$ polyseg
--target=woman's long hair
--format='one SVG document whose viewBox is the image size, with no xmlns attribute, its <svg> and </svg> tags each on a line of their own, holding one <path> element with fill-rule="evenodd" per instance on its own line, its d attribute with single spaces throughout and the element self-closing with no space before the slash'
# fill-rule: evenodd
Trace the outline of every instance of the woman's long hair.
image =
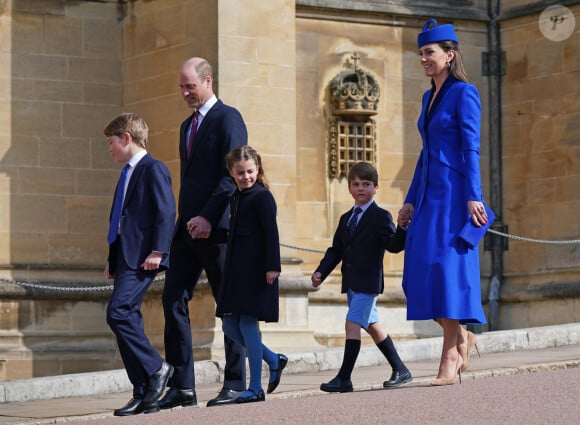
<svg viewBox="0 0 580 425">
<path fill-rule="evenodd" d="M 449 71 L 452 76 L 458 80 L 465 82 L 469 82 L 467 74 L 465 70 L 462 58 L 462 54 L 459 48 L 458 44 L 452 41 L 444 41 L 437 44 L 446 52 L 452 50 L 455 52 L 454 59 L 450 62 L 449 67 Z"/>
</svg>

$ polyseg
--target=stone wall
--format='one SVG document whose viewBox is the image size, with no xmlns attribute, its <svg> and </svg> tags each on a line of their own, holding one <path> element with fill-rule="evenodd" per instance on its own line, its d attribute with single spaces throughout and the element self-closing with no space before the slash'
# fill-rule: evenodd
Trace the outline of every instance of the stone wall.
<svg viewBox="0 0 580 425">
<path fill-rule="evenodd" d="M 566 40 L 554 41 L 541 32 L 538 13 L 501 21 L 502 47 L 506 54 L 506 74 L 503 80 L 502 100 L 503 130 L 502 150 L 503 154 L 503 182 L 504 221 L 509 227 L 510 233 L 536 239 L 555 241 L 580 239 L 580 221 L 577 216 L 580 205 L 580 81 L 580 5 L 570 5 L 569 9 L 576 18 L 575 30 Z M 501 328 L 546 325 L 580 321 L 580 248 L 578 243 L 569 245 L 511 241 L 505 255 L 505 279 L 502 291 Z"/>
<path fill-rule="evenodd" d="M 429 15 L 456 25 L 468 73 L 480 92 L 483 108 L 481 155 L 484 192 L 489 197 L 489 128 L 497 124 L 489 120 L 489 79 L 482 75 L 482 53 L 487 52 L 487 1 L 439 1 L 247 0 L 193 0 L 140 0 L 121 3 L 115 0 L 0 0 L 0 277 L 9 281 L 49 283 L 64 286 L 97 287 L 105 284 L 102 273 L 106 252 L 105 236 L 109 208 L 119 169 L 108 153 L 102 129 L 120 111 L 141 113 L 150 125 L 149 151 L 170 166 L 175 192 L 178 188 L 178 127 L 190 112 L 181 98 L 177 84 L 178 67 L 189 56 L 203 56 L 215 65 L 215 90 L 220 98 L 240 109 L 248 126 L 250 143 L 260 151 L 278 206 L 278 218 L 284 258 L 280 323 L 263 326 L 265 342 L 285 350 L 342 344 L 345 308 L 338 269 L 320 291 L 310 292 L 309 277 L 330 241 L 339 217 L 352 203 L 345 181 L 327 178 L 327 151 L 328 85 L 355 53 L 360 56 L 360 66 L 376 76 L 382 93 L 376 120 L 380 185 L 376 201 L 395 214 L 403 201 L 421 144 L 416 128 L 421 93 L 429 86 L 417 59 L 416 35 Z M 537 22 L 547 2 L 506 2 L 498 17 L 506 60 L 506 75 L 502 79 L 503 220 L 510 233 L 540 239 L 578 239 L 580 231 L 578 103 L 580 58 L 578 25 L 570 38 L 556 42 L 543 38 Z M 0 280 L 0 380 L 119 367 L 114 341 L 104 319 L 107 291 L 73 292 L 32 289 Z M 532 244 L 511 240 L 506 251 L 500 303 L 501 329 L 580 321 L 580 254 L 577 245 Z M 400 286 L 404 255 L 385 255 L 385 294 L 378 298 L 382 323 L 396 338 L 408 338 L 435 335 L 440 331 L 430 322 L 406 322 L 404 298 Z M 192 301 L 191 317 L 197 358 L 221 357 L 221 332 L 212 312 L 215 305 L 203 283 Z M 148 294 L 144 313 L 152 340 L 162 350 L 161 282 Z M 486 303 L 489 288 L 490 256 L 481 243 L 482 299 Z M 564 1 L 576 18 L 580 16 L 579 2 Z"/>
<path fill-rule="evenodd" d="M 473 2 L 465 2 L 452 10 L 432 7 L 442 2 L 371 2 L 365 6 L 355 2 L 301 0 L 297 9 L 298 60 L 298 89 L 300 97 L 314 96 L 313 102 L 304 105 L 298 115 L 299 218 L 305 224 L 297 229 L 297 244 L 324 250 L 341 214 L 352 204 L 345 182 L 327 180 L 325 168 L 319 166 L 326 156 L 327 130 L 324 122 L 328 115 L 325 94 L 328 83 L 355 51 L 361 56 L 361 65 L 380 77 L 382 97 L 378 116 L 379 152 L 378 162 L 381 183 L 376 200 L 394 213 L 400 208 L 421 143 L 416 130 L 420 94 L 429 86 L 418 64 L 415 42 L 416 35 L 427 16 L 435 16 L 443 23 L 452 18 L 460 39 L 468 74 L 481 93 L 483 111 L 481 160 L 484 195 L 490 199 L 489 130 L 500 123 L 489 122 L 489 79 L 484 75 L 482 54 L 487 53 L 487 14 Z M 580 174 L 578 132 L 578 24 L 569 39 L 553 41 L 540 30 L 540 19 L 547 6 L 544 2 L 499 2 L 497 19 L 501 34 L 501 47 L 506 55 L 506 73 L 502 80 L 502 126 L 503 208 L 498 218 L 512 234 L 548 241 L 579 240 L 580 223 L 576 217 L 580 195 L 578 181 Z M 580 263 L 578 244 L 529 243 L 511 239 L 504 255 L 504 273 L 500 291 L 500 329 L 579 321 Z M 386 292 L 379 300 L 381 316 L 395 335 L 424 335 L 439 331 L 425 323 L 404 322 L 404 300 L 400 288 L 402 257 L 387 255 L 385 262 Z M 332 281 L 311 297 L 311 309 L 321 317 L 330 313 L 336 320 L 344 315 L 334 310 L 340 276 L 336 272 Z M 482 269 L 482 299 L 486 308 L 490 284 L 491 256 L 480 246 Z M 304 269 L 314 269 L 321 255 L 317 253 L 303 253 Z M 565 2 L 577 21 L 579 15 L 578 2 Z M 325 324 L 323 332 L 339 335 L 340 327 Z M 312 185 L 313 177 L 319 184 Z"/>
<path fill-rule="evenodd" d="M 424 22 L 418 23 L 417 18 L 385 17 L 379 26 L 375 20 L 361 16 L 350 16 L 339 19 L 325 19 L 323 11 L 316 15 L 299 11 L 297 22 L 297 84 L 298 98 L 308 100 L 302 103 L 297 115 L 298 147 L 297 163 L 298 175 L 298 213 L 297 244 L 323 251 L 329 246 L 341 214 L 351 208 L 352 200 L 346 179 L 339 180 L 327 178 L 326 158 L 328 141 L 327 118 L 331 114 L 328 102 L 328 86 L 332 79 L 343 69 L 355 52 L 360 56 L 360 67 L 375 75 L 380 85 L 381 95 L 375 119 L 377 123 L 377 165 L 379 173 L 379 188 L 375 200 L 395 217 L 404 200 L 421 146 L 421 139 L 416 127 L 422 93 L 431 86 L 424 74 L 417 55 L 416 36 Z M 388 324 L 389 332 L 398 337 L 433 335 L 439 331 L 429 322 L 407 322 L 405 302 L 401 287 L 403 264 L 403 253 L 395 254 L 385 253 L 385 294 L 379 298 L 382 323 Z M 340 271 L 338 266 L 330 281 L 322 285 L 321 290 L 311 295 L 311 309 L 314 323 L 320 323 L 321 317 L 333 317 L 333 320 L 317 326 L 321 334 L 331 339 L 341 335 L 346 309 L 346 298 L 340 295 Z M 484 106 L 488 95 L 487 81 L 481 75 L 481 52 L 486 49 L 486 24 L 458 21 L 456 27 L 462 47 L 467 73 L 479 89 Z M 488 164 L 487 111 L 483 109 L 481 158 L 484 192 L 488 192 Z M 300 254 L 304 261 L 303 269 L 312 273 L 323 254 L 306 252 Z M 489 273 L 486 264 L 488 254 L 482 252 L 483 273 Z"/>
<path fill-rule="evenodd" d="M 81 2 L 64 2 L 50 1 L 38 2 L 23 0 L 15 2 L 2 2 L 4 9 L 0 15 L 0 78 L 2 82 L 0 118 L 0 267 L 2 275 L 22 278 L 25 265 L 100 265 L 106 257 L 102 236 L 107 224 L 107 215 L 102 213 L 110 207 L 111 188 L 115 186 L 117 167 L 108 154 L 102 130 L 111 118 L 121 111 L 123 102 L 122 25 L 119 21 L 116 5 Z"/>
<path fill-rule="evenodd" d="M 180 94 L 176 78 L 182 61 L 193 56 L 203 56 L 214 65 L 215 91 L 222 100 L 240 109 L 248 126 L 250 141 L 262 154 L 267 175 L 278 204 L 281 239 L 292 244 L 296 211 L 296 177 L 293 170 L 296 153 L 296 126 L 294 1 L 245 2 L 243 7 L 234 0 L 147 0 L 134 2 L 45 0 L 41 2 L 23 0 L 2 2 L 0 12 L 0 76 L 4 88 L 0 93 L 0 146 L 2 154 L 0 161 L 0 278 L 4 278 L 0 288 L 0 380 L 113 368 L 120 365 L 113 337 L 105 322 L 105 308 L 110 289 L 101 291 L 104 281 L 102 273 L 106 256 L 105 236 L 109 208 L 119 168 L 109 156 L 102 130 L 109 120 L 122 111 L 138 112 L 150 125 L 148 150 L 171 168 L 175 192 L 179 186 L 178 126 L 190 113 Z M 279 325 L 263 327 L 264 338 L 279 347 L 288 347 L 291 340 L 305 347 L 318 346 L 308 325 L 308 292 L 312 290 L 291 250 L 283 249 L 284 263 Z M 220 358 L 223 350 L 221 327 L 214 315 L 214 303 L 206 284 L 201 283 L 192 301 L 191 315 L 196 359 Z M 163 315 L 160 300 L 162 282 L 149 292 L 143 307 L 147 331 L 156 348 L 163 352 Z M 255 15 L 261 16 L 260 25 L 255 25 Z"/>
<path fill-rule="evenodd" d="M 0 11 L 0 277 L 17 281 L 99 282 L 103 280 L 102 269 L 106 253 L 103 239 L 112 192 L 118 175 L 118 168 L 110 158 L 102 131 L 107 122 L 123 109 L 122 24 L 116 4 L 97 4 L 92 2 L 32 1 L 1 1 Z M 118 367 L 113 339 L 104 322 L 105 301 L 98 301 L 96 294 L 84 300 L 71 300 L 61 292 L 40 298 L 27 289 L 2 282 L 0 289 L 0 379 L 13 379 Z"/>
</svg>

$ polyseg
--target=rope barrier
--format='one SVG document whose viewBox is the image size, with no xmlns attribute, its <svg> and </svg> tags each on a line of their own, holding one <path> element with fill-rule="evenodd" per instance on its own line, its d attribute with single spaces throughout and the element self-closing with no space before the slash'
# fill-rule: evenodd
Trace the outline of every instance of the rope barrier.
<svg viewBox="0 0 580 425">
<path fill-rule="evenodd" d="M 512 235 L 495 230 L 490 228 L 486 231 L 503 237 L 509 238 L 520 241 L 528 242 L 532 243 L 555 244 L 580 244 L 580 239 L 570 240 L 548 240 L 534 239 L 520 236 Z"/>
<path fill-rule="evenodd" d="M 50 285 L 26 282 L 9 280 L 0 278 L 0 283 L 11 284 L 20 286 L 26 288 L 47 290 L 50 291 L 73 292 L 90 292 L 109 291 L 113 290 L 114 286 L 113 285 L 103 284 L 102 286 L 64 286 Z M 164 277 L 159 277 L 159 276 L 154 279 L 154 282 L 164 280 Z M 78 285 L 78 283 L 74 284 Z"/>
<path fill-rule="evenodd" d="M 104 284 L 100 286 L 71 286 L 73 287 L 41 284 L 3 279 L 0 279 L 0 283 L 13 284 L 26 288 L 39 289 L 52 291 L 73 292 L 86 292 L 109 291 L 113 289 L 113 285 Z M 487 232 L 503 237 L 520 241 L 532 243 L 553 244 L 559 245 L 562 244 L 580 244 L 580 239 L 568 240 L 545 240 L 529 238 L 505 233 L 489 228 Z M 280 246 L 301 251 L 323 254 L 326 251 L 300 247 L 293 245 L 280 243 Z M 154 278 L 154 282 L 157 281 L 164 280 L 163 276 Z"/>
<path fill-rule="evenodd" d="M 315 253 L 325 253 L 325 251 L 313 249 L 305 248 L 303 248 L 291 245 L 280 243 L 280 246 L 298 250 L 303 251 Z"/>
</svg>

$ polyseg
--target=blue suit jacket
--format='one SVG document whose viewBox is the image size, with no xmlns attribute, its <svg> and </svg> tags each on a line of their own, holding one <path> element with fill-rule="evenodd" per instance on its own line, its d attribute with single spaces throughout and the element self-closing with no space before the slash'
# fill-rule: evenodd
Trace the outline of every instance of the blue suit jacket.
<svg viewBox="0 0 580 425">
<path fill-rule="evenodd" d="M 154 159 L 151 155 L 147 154 L 139 161 L 132 174 L 125 195 L 121 218 L 120 231 L 120 238 L 126 263 L 132 269 L 137 270 L 149 254 L 153 251 L 158 251 L 164 253 L 160 268 L 162 271 L 168 267 L 168 254 L 175 223 L 175 202 L 172 190 L 170 173 L 165 165 L 160 161 Z M 109 269 L 111 273 L 115 273 L 118 241 L 109 246 Z"/>
<path fill-rule="evenodd" d="M 235 185 L 229 174 L 224 159 L 227 154 L 236 147 L 247 144 L 247 130 L 240 112 L 218 100 L 216 104 L 211 108 L 203 119 L 196 133 L 189 160 L 187 159 L 186 144 L 186 134 L 193 118 L 193 114 L 181 124 L 179 149 L 181 161 L 181 180 L 179 196 L 178 217 L 176 231 L 190 219 L 199 215 L 209 220 L 212 225 L 212 238 L 220 237 L 225 243 L 227 235 L 229 210 L 228 206 L 230 198 L 235 189 Z"/>
<path fill-rule="evenodd" d="M 465 203 L 469 200 L 482 201 L 481 180 L 479 162 L 480 130 L 480 101 L 477 89 L 474 85 L 457 80 L 450 76 L 444 83 L 429 112 L 428 107 L 434 88 L 424 93 L 422 100 L 422 110 L 418 123 L 418 128 L 422 138 L 423 148 L 420 154 L 412 181 L 405 202 L 413 204 L 416 210 L 420 208 L 426 188 L 428 167 L 428 134 L 434 135 L 443 142 L 439 143 L 440 149 L 435 156 L 440 162 L 454 169 L 465 176 L 465 185 L 463 189 Z"/>
<path fill-rule="evenodd" d="M 345 293 L 349 289 L 362 293 L 379 294 L 384 291 L 384 284 L 383 261 L 385 250 L 394 253 L 402 251 L 405 245 L 406 232 L 399 228 L 395 228 L 391 214 L 373 202 L 363 214 L 352 236 L 349 233 L 347 226 L 352 210 L 342 215 L 333 239 L 332 247 L 328 248 L 316 271 L 321 273 L 323 281 L 341 261 L 342 283 L 341 293 Z"/>
</svg>

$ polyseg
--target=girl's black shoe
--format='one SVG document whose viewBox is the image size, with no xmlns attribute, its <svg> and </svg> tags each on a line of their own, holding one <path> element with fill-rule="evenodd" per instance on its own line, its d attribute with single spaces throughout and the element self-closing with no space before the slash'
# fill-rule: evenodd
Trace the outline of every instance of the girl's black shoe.
<svg viewBox="0 0 580 425">
<path fill-rule="evenodd" d="M 243 393 L 236 399 L 236 403 L 240 404 L 265 401 L 265 394 L 263 390 L 261 390 L 257 393 L 253 390 L 249 389 Z"/>
</svg>

